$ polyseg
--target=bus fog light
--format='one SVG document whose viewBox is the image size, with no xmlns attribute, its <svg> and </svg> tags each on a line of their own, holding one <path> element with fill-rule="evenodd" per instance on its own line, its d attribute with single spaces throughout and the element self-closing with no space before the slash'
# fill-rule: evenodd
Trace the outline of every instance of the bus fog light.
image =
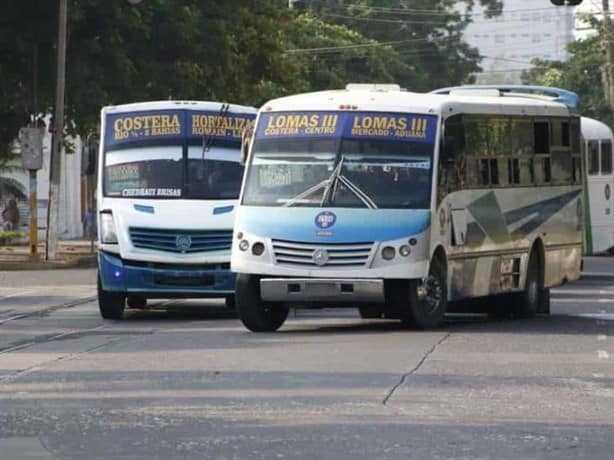
<svg viewBox="0 0 614 460">
<path fill-rule="evenodd" d="M 256 242 L 252 247 L 252 254 L 258 256 L 262 255 L 265 249 L 265 248 L 264 244 L 260 242 Z"/>
<path fill-rule="evenodd" d="M 406 257 L 410 255 L 411 251 L 410 247 L 406 245 L 402 245 L 399 249 L 399 252 L 401 256 Z"/>
<path fill-rule="evenodd" d="M 389 246 L 385 247 L 384 247 L 382 251 L 382 255 L 383 259 L 388 260 L 392 260 L 395 256 L 395 250 L 393 247 Z"/>
<path fill-rule="evenodd" d="M 247 250 L 249 247 L 249 242 L 246 240 L 241 240 L 239 244 L 239 249 L 242 251 L 247 251 Z"/>
<path fill-rule="evenodd" d="M 417 240 L 415 238 L 411 238 L 409 241 L 409 243 L 411 246 L 415 246 L 417 244 Z"/>
</svg>

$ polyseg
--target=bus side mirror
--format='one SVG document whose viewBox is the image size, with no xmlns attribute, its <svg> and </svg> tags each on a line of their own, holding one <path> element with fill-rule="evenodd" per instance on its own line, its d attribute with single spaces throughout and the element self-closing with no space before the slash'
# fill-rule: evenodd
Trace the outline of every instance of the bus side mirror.
<svg viewBox="0 0 614 460">
<path fill-rule="evenodd" d="M 251 145 L 253 134 L 253 128 L 247 128 L 243 131 L 242 138 L 240 164 L 244 166 L 246 164 L 249 152 Z"/>
</svg>

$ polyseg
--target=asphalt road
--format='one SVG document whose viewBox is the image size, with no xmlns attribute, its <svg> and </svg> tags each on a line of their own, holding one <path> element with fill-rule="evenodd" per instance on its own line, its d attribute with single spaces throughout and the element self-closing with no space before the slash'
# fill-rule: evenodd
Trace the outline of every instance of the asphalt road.
<svg viewBox="0 0 614 460">
<path fill-rule="evenodd" d="M 614 458 L 614 259 L 594 258 L 587 261 L 585 279 L 558 289 L 552 293 L 552 316 L 528 320 L 493 321 L 481 316 L 450 316 L 444 328 L 426 332 L 401 330 L 395 321 L 361 320 L 354 310 L 298 311 L 277 334 L 251 334 L 216 301 L 157 302 L 153 311 L 129 311 L 122 321 L 101 321 L 94 301 L 95 271 L 0 272 L 0 459 L 399 459 Z"/>
</svg>

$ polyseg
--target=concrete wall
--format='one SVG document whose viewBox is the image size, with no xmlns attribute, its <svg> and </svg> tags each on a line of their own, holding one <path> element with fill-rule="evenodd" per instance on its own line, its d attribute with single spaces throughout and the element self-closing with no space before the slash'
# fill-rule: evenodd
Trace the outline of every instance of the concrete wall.
<svg viewBox="0 0 614 460">
<path fill-rule="evenodd" d="M 62 151 L 62 165 L 60 191 L 60 218 L 59 239 L 65 239 L 81 238 L 83 234 L 81 211 L 81 151 L 82 145 L 80 137 L 67 139 L 74 145 L 74 154 L 67 154 Z M 39 241 L 43 241 L 45 237 L 49 186 L 49 165 L 51 145 L 51 134 L 47 132 L 44 139 L 43 154 L 43 168 L 37 172 L 38 216 Z M 13 178 L 21 183 L 25 191 L 29 191 L 29 176 L 28 171 L 21 168 L 21 160 L 17 160 L 13 168 L 1 172 L 1 176 Z M 29 228 L 29 207 L 27 201 L 18 203 L 20 211 L 20 228 L 25 231 Z M 4 209 L 4 201 L 0 204 Z"/>
</svg>

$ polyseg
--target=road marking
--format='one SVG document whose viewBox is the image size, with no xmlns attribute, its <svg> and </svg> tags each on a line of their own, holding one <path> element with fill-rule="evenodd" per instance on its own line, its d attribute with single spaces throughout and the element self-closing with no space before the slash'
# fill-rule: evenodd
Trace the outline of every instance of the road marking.
<svg viewBox="0 0 614 460">
<path fill-rule="evenodd" d="M 604 350 L 598 350 L 597 352 L 599 360 L 600 359 L 609 359 L 609 357 L 610 357 L 608 352 Z"/>
<path fill-rule="evenodd" d="M 598 320 L 598 324 L 606 324 L 603 322 L 608 321 L 614 321 L 614 313 L 608 313 L 603 312 L 599 313 L 583 313 L 575 315 L 569 315 L 571 316 L 575 316 L 589 318 L 597 319 Z"/>
<path fill-rule="evenodd" d="M 597 338 L 598 341 L 605 341 L 607 338 L 607 336 L 605 335 L 598 335 Z"/>
<path fill-rule="evenodd" d="M 602 373 L 594 373 L 592 374 L 593 378 L 603 378 L 606 376 Z"/>
<path fill-rule="evenodd" d="M 606 299 L 600 298 L 601 299 L 585 298 L 553 298 L 550 300 L 554 303 L 575 303 L 573 304 L 581 303 L 585 303 L 589 302 L 593 303 L 597 302 L 598 303 L 614 303 L 614 298 L 610 299 Z"/>
</svg>

